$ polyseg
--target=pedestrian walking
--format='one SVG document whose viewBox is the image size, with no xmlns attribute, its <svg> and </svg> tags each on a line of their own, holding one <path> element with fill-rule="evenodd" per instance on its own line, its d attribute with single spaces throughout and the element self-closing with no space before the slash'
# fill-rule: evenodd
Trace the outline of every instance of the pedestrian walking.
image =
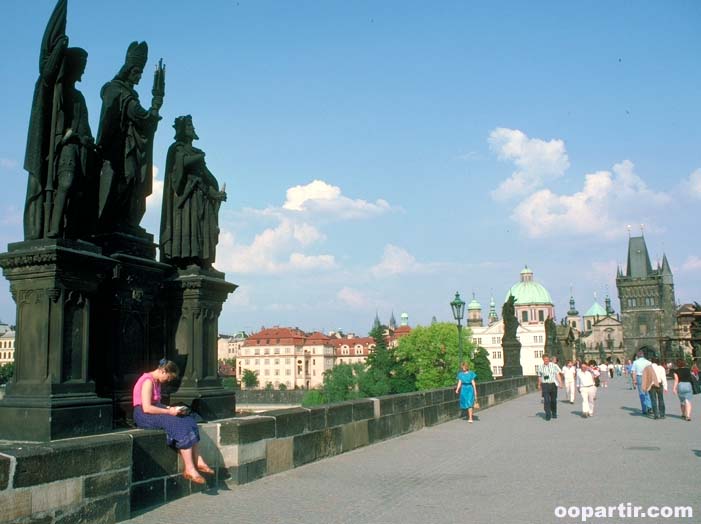
<svg viewBox="0 0 701 524">
<path fill-rule="evenodd" d="M 557 419 L 557 391 L 558 387 L 562 388 L 562 384 L 561 375 L 562 371 L 557 364 L 550 362 L 549 355 L 543 355 L 543 364 L 538 369 L 538 386 L 542 393 L 545 412 L 545 420 L 549 422 L 552 418 Z"/>
<path fill-rule="evenodd" d="M 602 361 L 599 366 L 599 374 L 600 382 L 602 387 L 607 388 L 609 379 L 608 367 L 607 363 Z"/>
<path fill-rule="evenodd" d="M 577 388 L 582 398 L 582 416 L 585 418 L 593 416 L 595 404 L 597 388 L 595 384 L 594 375 L 592 370 L 586 362 L 582 362 L 581 366 L 577 373 Z"/>
<path fill-rule="evenodd" d="M 458 381 L 456 386 L 455 393 L 460 395 L 459 399 L 459 403 L 461 411 L 461 418 L 467 418 L 469 423 L 473 423 L 473 409 L 477 395 L 477 390 L 475 380 L 478 377 L 474 371 L 470 371 L 468 363 L 464 362 L 461 364 L 462 370 L 457 376 Z"/>
<path fill-rule="evenodd" d="M 645 368 L 651 365 L 651 362 L 644 357 L 643 351 L 638 351 L 636 360 L 633 363 L 631 367 L 631 373 L 636 388 L 637 388 L 641 406 L 641 413 L 644 415 L 651 411 L 651 403 L 649 394 L 644 391 L 642 387 L 642 375 Z"/>
<path fill-rule="evenodd" d="M 577 370 L 574 366 L 572 361 L 568 360 L 565 367 L 561 369 L 564 381 L 566 395 L 570 404 L 574 404 L 576 383 L 576 374 Z"/>
<path fill-rule="evenodd" d="M 679 359 L 676 364 L 676 368 L 673 372 L 674 380 L 673 393 L 678 395 L 681 411 L 682 419 L 690 422 L 692 407 L 691 401 L 693 395 L 691 381 L 693 380 L 691 372 L 683 359 Z"/>
<path fill-rule="evenodd" d="M 653 411 L 654 418 L 664 419 L 666 408 L 665 409 L 664 395 L 668 390 L 668 385 L 665 367 L 660 365 L 660 360 L 656 357 L 651 358 L 652 366 L 657 377 L 658 386 L 652 386 L 649 392 Z"/>
</svg>

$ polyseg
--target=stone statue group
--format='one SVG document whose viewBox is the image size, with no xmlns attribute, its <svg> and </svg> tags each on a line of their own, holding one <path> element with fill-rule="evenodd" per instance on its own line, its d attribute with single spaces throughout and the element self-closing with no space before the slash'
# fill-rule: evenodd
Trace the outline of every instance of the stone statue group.
<svg viewBox="0 0 701 524">
<path fill-rule="evenodd" d="M 161 62 L 156 66 L 150 107 L 144 109 L 135 88 L 141 80 L 148 56 L 147 42 L 132 42 L 128 47 L 124 63 L 114 78 L 103 86 L 100 93 L 102 104 L 96 140 L 90 128 L 85 98 L 76 87 L 86 68 L 88 54 L 83 48 L 69 47 L 66 33 L 67 0 L 59 0 L 47 25 L 41 46 L 39 75 L 34 92 L 24 167 L 29 173 L 24 216 L 24 240 L 62 238 L 89 242 L 114 233 L 142 237 L 146 234 L 140 224 L 146 210 L 146 197 L 152 193 L 153 143 L 165 94 L 165 68 Z M 208 269 L 214 261 L 218 235 L 218 210 L 226 195 L 207 167 L 204 152 L 192 146 L 197 137 L 191 115 L 175 118 L 175 140 L 167 153 L 159 244 L 161 261 L 183 268 L 194 266 Z"/>
</svg>

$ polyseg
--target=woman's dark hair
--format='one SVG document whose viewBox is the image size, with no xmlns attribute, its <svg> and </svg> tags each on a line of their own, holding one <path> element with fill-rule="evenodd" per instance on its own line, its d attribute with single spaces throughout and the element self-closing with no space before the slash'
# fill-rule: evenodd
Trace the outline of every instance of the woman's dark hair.
<svg viewBox="0 0 701 524">
<path fill-rule="evenodd" d="M 179 374 L 179 369 L 176 363 L 167 359 L 163 358 L 159 362 L 158 368 L 163 370 L 167 373 L 176 376 Z"/>
<path fill-rule="evenodd" d="M 676 362 L 676 367 L 679 368 L 685 368 L 686 366 L 686 364 L 685 360 L 682 359 L 678 359 Z"/>
</svg>

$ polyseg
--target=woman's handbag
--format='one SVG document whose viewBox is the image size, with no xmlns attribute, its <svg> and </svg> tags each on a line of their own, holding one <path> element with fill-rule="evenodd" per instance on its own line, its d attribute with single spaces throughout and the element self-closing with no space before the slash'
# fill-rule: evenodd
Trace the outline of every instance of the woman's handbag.
<svg viewBox="0 0 701 524">
<path fill-rule="evenodd" d="M 476 399 L 473 405 L 473 409 L 475 410 L 479 410 L 480 409 L 480 405 L 478 401 Z"/>
</svg>

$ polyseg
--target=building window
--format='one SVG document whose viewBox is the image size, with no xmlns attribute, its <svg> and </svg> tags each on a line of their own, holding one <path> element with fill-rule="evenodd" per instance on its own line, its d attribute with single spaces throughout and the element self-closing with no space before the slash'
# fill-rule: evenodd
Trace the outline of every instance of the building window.
<svg viewBox="0 0 701 524">
<path fill-rule="evenodd" d="M 587 320 L 587 330 L 591 330 L 592 328 L 592 324 L 591 320 Z"/>
<path fill-rule="evenodd" d="M 637 299 L 635 298 L 628 298 L 627 301 L 627 305 L 632 308 L 637 307 Z"/>
<path fill-rule="evenodd" d="M 571 327 L 576 328 L 577 324 L 576 321 L 571 321 Z"/>
<path fill-rule="evenodd" d="M 245 364 L 248 365 L 250 364 L 250 359 L 245 359 Z"/>
<path fill-rule="evenodd" d="M 279 376 L 280 372 L 280 370 L 279 369 L 275 369 L 274 371 L 274 375 L 277 376 Z"/>
<path fill-rule="evenodd" d="M 268 349 L 270 348 L 265 348 L 264 351 L 264 355 L 269 355 L 270 350 Z"/>
<path fill-rule="evenodd" d="M 279 353 L 280 355 L 280 349 L 279 347 L 275 347 L 274 350 L 274 354 L 278 355 Z"/>
<path fill-rule="evenodd" d="M 291 368 L 290 370 L 289 368 L 285 370 L 285 375 L 289 376 L 290 374 L 291 376 Z"/>
<path fill-rule="evenodd" d="M 291 359 L 289 358 L 285 358 L 285 364 L 289 364 L 288 365 L 291 363 Z"/>
<path fill-rule="evenodd" d="M 280 359 L 274 359 L 274 363 L 276 366 L 279 365 Z"/>
<path fill-rule="evenodd" d="M 648 333 L 648 328 L 647 324 L 641 323 L 639 326 L 639 330 L 640 336 L 646 336 Z"/>
<path fill-rule="evenodd" d="M 528 322 L 528 312 L 526 311 L 522 311 L 521 315 L 522 317 L 522 322 Z"/>
<path fill-rule="evenodd" d="M 492 358 L 495 359 L 501 359 L 502 357 L 502 352 L 500 351 L 496 351 L 492 353 Z"/>
<path fill-rule="evenodd" d="M 266 365 L 266 366 L 270 364 L 270 359 L 264 359 L 264 365 Z"/>
<path fill-rule="evenodd" d="M 495 375 L 501 375 L 502 373 L 502 366 L 493 366 L 492 368 L 494 376 Z"/>
<path fill-rule="evenodd" d="M 255 363 L 253 364 L 258 365 L 260 364 L 260 359 L 255 359 Z"/>
<path fill-rule="evenodd" d="M 544 320 L 544 312 L 543 310 L 539 310 L 538 313 L 538 320 L 541 322 L 545 321 Z"/>
<path fill-rule="evenodd" d="M 537 358 L 542 358 L 544 353 L 544 351 L 542 350 L 538 350 L 534 351 L 534 357 Z"/>
<path fill-rule="evenodd" d="M 267 376 L 269 376 L 270 372 L 270 370 L 269 369 L 265 369 L 264 371 L 264 375 Z"/>
</svg>

